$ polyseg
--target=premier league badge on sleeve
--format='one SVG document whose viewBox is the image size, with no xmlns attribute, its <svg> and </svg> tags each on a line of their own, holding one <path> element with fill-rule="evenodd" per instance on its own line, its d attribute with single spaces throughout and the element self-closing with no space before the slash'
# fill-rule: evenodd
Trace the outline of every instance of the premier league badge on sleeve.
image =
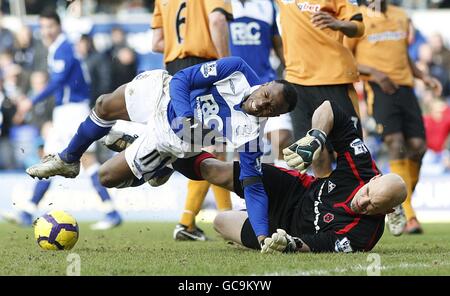
<svg viewBox="0 0 450 296">
<path fill-rule="evenodd" d="M 217 64 L 215 61 L 213 62 L 206 63 L 202 65 L 200 70 L 204 78 L 208 78 L 210 76 L 217 76 Z"/>
</svg>

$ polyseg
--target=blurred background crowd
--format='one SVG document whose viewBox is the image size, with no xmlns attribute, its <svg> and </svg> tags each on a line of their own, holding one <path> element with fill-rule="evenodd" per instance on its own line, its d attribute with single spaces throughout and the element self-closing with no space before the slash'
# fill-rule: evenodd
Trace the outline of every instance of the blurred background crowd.
<svg viewBox="0 0 450 296">
<path fill-rule="evenodd" d="M 43 7 L 54 7 L 63 16 L 79 18 L 94 15 L 98 18 L 104 15 L 110 18 L 134 19 L 139 16 L 144 18 L 144 38 L 137 40 L 130 33 L 131 27 L 119 22 L 110 22 L 106 34 L 96 36 L 95 29 L 74 35 L 72 39 L 78 56 L 84 61 L 92 81 L 91 94 L 91 105 L 100 94 L 110 92 L 120 85 L 132 80 L 137 72 L 162 67 L 162 56 L 158 54 L 142 55 L 142 47 L 151 48 L 151 38 L 150 19 L 154 4 L 154 0 L 87 0 L 73 3 L 63 0 L 28 0 L 14 1 L 0 0 L 0 133 L 0 170 L 22 169 L 38 161 L 46 134 L 51 125 L 52 105 L 51 99 L 35 105 L 32 112 L 23 117 L 16 113 L 16 106 L 20 101 L 41 91 L 45 86 L 48 79 L 46 57 L 48 53 L 40 40 L 37 28 L 37 16 Z M 409 37 L 410 55 L 420 69 L 430 74 L 439 80 L 444 88 L 442 98 L 437 98 L 420 83 L 416 83 L 416 92 L 423 110 L 429 151 L 424 160 L 424 173 L 435 174 L 450 171 L 449 145 L 447 139 L 450 128 L 450 41 L 439 33 L 425 34 L 412 24 Z M 431 9 L 450 8 L 450 0 L 392 0 L 392 2 L 407 8 L 412 12 L 422 9 Z M 365 116 L 364 121 L 366 141 L 382 163 L 384 150 L 376 133 L 372 118 Z M 108 159 L 109 155 L 99 144 L 98 155 L 100 160 Z M 14 18 L 19 22 L 6 22 L 7 18 Z M 365 101 L 361 100 L 362 111 Z"/>
</svg>

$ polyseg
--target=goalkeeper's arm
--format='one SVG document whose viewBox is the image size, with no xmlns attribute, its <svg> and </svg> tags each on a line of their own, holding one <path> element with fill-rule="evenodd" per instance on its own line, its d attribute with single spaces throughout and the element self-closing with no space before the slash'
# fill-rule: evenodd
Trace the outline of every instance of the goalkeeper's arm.
<svg viewBox="0 0 450 296">
<path fill-rule="evenodd" d="M 321 151 L 323 150 L 327 136 L 333 128 L 334 122 L 334 116 L 333 109 L 329 101 L 325 101 L 314 112 L 312 119 L 312 129 L 308 132 L 306 136 L 300 139 L 293 144 L 283 150 L 284 158 L 289 166 L 303 172 L 311 165 L 314 160 L 318 159 Z"/>
</svg>

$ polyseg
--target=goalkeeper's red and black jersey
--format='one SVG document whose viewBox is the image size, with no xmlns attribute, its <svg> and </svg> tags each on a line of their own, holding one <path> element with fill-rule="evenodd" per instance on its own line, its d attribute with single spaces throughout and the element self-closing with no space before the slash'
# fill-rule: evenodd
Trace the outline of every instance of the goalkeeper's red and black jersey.
<svg viewBox="0 0 450 296">
<path fill-rule="evenodd" d="M 352 121 L 337 105 L 331 102 L 334 115 L 334 127 L 328 138 L 338 154 L 336 168 L 329 177 L 316 179 L 312 182 L 299 182 L 306 186 L 303 196 L 292 212 L 291 228 L 289 233 L 295 236 L 299 236 L 312 250 L 318 252 L 327 251 L 346 252 L 371 250 L 383 234 L 385 215 L 372 216 L 355 214 L 351 209 L 350 204 L 352 199 L 358 190 L 372 178 L 380 173 L 375 164 L 368 149 L 359 137 Z"/>
</svg>

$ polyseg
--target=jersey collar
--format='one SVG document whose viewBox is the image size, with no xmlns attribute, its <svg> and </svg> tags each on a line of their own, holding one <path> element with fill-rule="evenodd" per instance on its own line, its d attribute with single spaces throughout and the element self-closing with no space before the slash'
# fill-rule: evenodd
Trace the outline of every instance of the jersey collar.
<svg viewBox="0 0 450 296">
<path fill-rule="evenodd" d="M 242 113 L 246 113 L 242 108 L 242 104 L 247 100 L 252 93 L 261 87 L 261 85 L 256 85 L 254 86 L 253 86 L 244 91 L 244 95 L 240 103 L 237 104 L 233 106 L 234 110 L 244 112 Z"/>
<path fill-rule="evenodd" d="M 49 52 L 55 52 L 56 50 L 66 39 L 65 35 L 62 33 L 60 33 L 53 43 L 49 46 Z"/>
</svg>

